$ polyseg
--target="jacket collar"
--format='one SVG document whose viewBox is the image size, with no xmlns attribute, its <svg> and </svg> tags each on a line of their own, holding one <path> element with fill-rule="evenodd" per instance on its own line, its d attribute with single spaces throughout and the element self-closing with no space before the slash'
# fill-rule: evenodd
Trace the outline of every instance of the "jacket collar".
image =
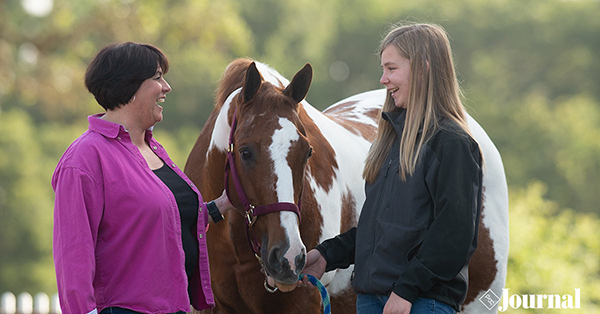
<svg viewBox="0 0 600 314">
<path fill-rule="evenodd" d="M 391 124 L 394 128 L 399 136 L 401 136 L 405 125 L 406 119 L 406 111 L 404 108 L 402 111 L 386 112 L 382 112 L 382 118 L 383 118 Z"/>
<path fill-rule="evenodd" d="M 406 109 L 402 109 L 402 111 L 386 112 L 382 112 L 382 117 L 392 125 L 400 138 L 402 135 L 406 120 L 406 114 L 407 110 Z M 419 136 L 423 132 L 423 128 L 424 127 L 420 126 L 418 132 Z"/>
</svg>

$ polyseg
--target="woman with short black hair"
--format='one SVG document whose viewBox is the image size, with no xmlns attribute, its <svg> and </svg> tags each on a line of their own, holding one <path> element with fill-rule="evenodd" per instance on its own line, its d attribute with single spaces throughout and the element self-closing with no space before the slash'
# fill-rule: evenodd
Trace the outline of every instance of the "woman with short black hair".
<svg viewBox="0 0 600 314">
<path fill-rule="evenodd" d="M 197 310 L 214 308 L 214 300 L 211 289 L 206 240 L 206 227 L 209 222 L 217 222 L 222 219 L 222 214 L 233 208 L 225 194 L 212 202 L 204 203 L 201 194 L 190 180 L 170 158 L 164 148 L 153 138 L 152 129 L 163 117 L 161 105 L 171 89 L 164 77 L 170 67 L 166 57 L 157 47 L 130 42 L 105 46 L 90 63 L 85 76 L 86 86 L 106 112 L 88 116 L 89 129 L 71 144 L 59 161 L 52 179 L 52 185 L 56 194 L 55 203 L 53 250 L 62 313 L 181 313 L 190 311 L 190 303 Z"/>
</svg>

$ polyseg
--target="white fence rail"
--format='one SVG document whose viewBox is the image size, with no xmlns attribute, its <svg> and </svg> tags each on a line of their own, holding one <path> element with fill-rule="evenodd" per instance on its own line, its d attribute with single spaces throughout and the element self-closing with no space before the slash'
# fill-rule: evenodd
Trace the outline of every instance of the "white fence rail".
<svg viewBox="0 0 600 314">
<path fill-rule="evenodd" d="M 60 308 L 58 296 L 57 294 L 50 296 L 43 293 L 39 293 L 34 296 L 25 292 L 16 296 L 10 292 L 5 292 L 0 297 L 0 314 L 61 314 L 62 312 Z"/>
</svg>

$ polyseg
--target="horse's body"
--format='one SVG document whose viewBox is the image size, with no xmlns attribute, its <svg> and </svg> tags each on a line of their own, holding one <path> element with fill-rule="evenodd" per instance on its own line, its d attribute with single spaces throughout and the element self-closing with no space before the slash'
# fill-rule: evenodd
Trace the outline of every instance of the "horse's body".
<svg viewBox="0 0 600 314">
<path fill-rule="evenodd" d="M 252 227 L 261 248 L 263 267 L 252 254 L 245 229 L 245 218 L 236 211 L 227 212 L 224 222 L 211 225 L 207 238 L 211 266 L 212 286 L 216 301 L 215 313 L 317 313 L 322 309 L 317 289 L 299 288 L 287 293 L 268 293 L 263 286 L 265 279 L 264 271 L 277 282 L 291 284 L 304 265 L 305 253 L 319 243 L 356 225 L 365 198 L 362 171 L 367 152 L 376 133 L 377 122 L 386 91 L 380 90 L 363 93 L 341 101 L 320 112 L 302 100 L 305 94 L 294 95 L 294 91 L 306 88 L 304 68 L 290 82 L 275 71 L 260 63 L 255 64 L 264 81 L 257 89 L 250 74 L 251 61 L 240 59 L 229 64 L 219 87 L 215 108 L 206 123 L 186 163 L 185 172 L 199 188 L 205 199 L 213 199 L 221 195 L 225 185 L 224 168 L 232 119 L 237 106 L 238 127 L 235 134 L 238 171 L 249 199 L 259 205 L 280 202 L 302 203 L 300 225 L 292 212 L 281 212 L 264 215 Z M 488 312 L 477 299 L 490 288 L 499 295 L 504 285 L 508 250 L 508 198 L 503 168 L 498 152 L 481 127 L 469 117 L 471 130 L 482 149 L 486 165 L 482 219 L 480 223 L 479 246 L 470 265 L 470 286 L 464 312 L 477 313 Z M 350 286 L 351 267 L 326 273 L 321 280 L 330 293 L 333 313 L 355 313 L 355 296 Z M 278 97 L 291 97 L 296 105 L 277 105 L 268 102 L 283 102 Z M 230 195 L 235 207 L 242 208 L 234 190 Z M 263 159 L 271 159 L 264 168 L 260 165 Z M 271 158 L 264 157 L 268 146 Z M 311 148 L 312 158 L 307 150 L 306 142 Z M 267 97 L 267 89 L 276 91 Z"/>
</svg>

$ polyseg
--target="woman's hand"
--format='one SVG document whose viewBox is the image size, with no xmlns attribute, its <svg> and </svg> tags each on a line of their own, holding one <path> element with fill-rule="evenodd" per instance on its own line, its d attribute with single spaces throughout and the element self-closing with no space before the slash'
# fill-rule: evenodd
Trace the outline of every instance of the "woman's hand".
<svg viewBox="0 0 600 314">
<path fill-rule="evenodd" d="M 319 251 L 314 248 L 307 253 L 306 264 L 304 269 L 302 273 L 311 275 L 320 280 L 322 277 L 325 271 L 327 263 L 325 259 Z M 305 276 L 303 279 L 298 281 L 297 286 L 300 287 L 302 286 L 305 287 L 309 285 L 308 278 Z"/>
<path fill-rule="evenodd" d="M 393 292 L 392 292 L 383 310 L 383 314 L 409 314 L 413 305 L 408 301 L 402 298 Z"/>
<path fill-rule="evenodd" d="M 223 215 L 228 211 L 232 209 L 234 209 L 234 207 L 228 198 L 228 197 L 225 190 L 224 190 L 221 196 L 214 200 L 215 204 L 219 210 L 219 212 Z"/>
</svg>

